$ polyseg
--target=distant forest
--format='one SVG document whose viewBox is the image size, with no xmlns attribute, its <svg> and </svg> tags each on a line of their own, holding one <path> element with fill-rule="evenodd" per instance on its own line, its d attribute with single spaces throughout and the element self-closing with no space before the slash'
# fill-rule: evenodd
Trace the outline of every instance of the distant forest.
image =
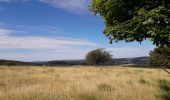
<svg viewBox="0 0 170 100">
<path fill-rule="evenodd" d="M 0 65 L 9 66 L 65 66 L 80 65 L 90 65 L 85 61 L 87 60 L 57 60 L 53 61 L 39 62 L 24 62 L 20 61 L 4 60 L 0 60 Z M 148 57 L 140 57 L 136 58 L 120 58 L 114 59 L 108 62 L 103 64 L 104 65 L 115 65 L 130 64 L 145 65 L 147 64 L 147 61 Z"/>
</svg>

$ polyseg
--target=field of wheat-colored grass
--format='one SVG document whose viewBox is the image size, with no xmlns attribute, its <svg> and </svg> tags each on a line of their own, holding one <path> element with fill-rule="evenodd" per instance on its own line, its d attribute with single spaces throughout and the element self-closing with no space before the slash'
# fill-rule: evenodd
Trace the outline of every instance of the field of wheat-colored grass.
<svg viewBox="0 0 170 100">
<path fill-rule="evenodd" d="M 79 66 L 71 67 L 29 67 L 10 67 L 0 66 L 0 100 L 147 100 L 168 99 L 168 94 L 166 94 L 169 90 L 162 91 L 159 83 L 165 83 L 168 89 L 170 88 L 168 82 L 170 82 L 170 75 L 161 69 L 141 68 L 116 67 L 83 67 Z"/>
</svg>

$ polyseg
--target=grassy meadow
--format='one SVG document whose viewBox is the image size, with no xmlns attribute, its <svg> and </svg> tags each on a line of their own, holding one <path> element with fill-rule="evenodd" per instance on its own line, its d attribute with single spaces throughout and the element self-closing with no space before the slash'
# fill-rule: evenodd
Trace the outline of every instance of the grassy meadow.
<svg viewBox="0 0 170 100">
<path fill-rule="evenodd" d="M 114 66 L 110 67 L 84 67 L 80 66 L 66 67 L 31 67 L 27 66 L 23 67 L 10 67 L 0 66 L 0 100 L 170 100 L 170 74 L 166 73 L 165 71 L 161 69 L 141 68 L 119 67 Z"/>
</svg>

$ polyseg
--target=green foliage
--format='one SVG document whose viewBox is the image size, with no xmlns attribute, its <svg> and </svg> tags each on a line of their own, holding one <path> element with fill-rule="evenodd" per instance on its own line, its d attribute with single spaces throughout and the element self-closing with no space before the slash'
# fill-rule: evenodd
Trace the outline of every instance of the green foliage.
<svg viewBox="0 0 170 100">
<path fill-rule="evenodd" d="M 98 48 L 98 49 L 93 50 L 89 52 L 86 56 L 86 60 L 90 63 L 95 65 L 98 64 L 104 63 L 111 60 L 112 59 L 112 55 L 110 54 L 111 53 L 102 48 Z"/>
<path fill-rule="evenodd" d="M 111 43 L 114 39 L 117 42 L 123 40 L 127 42 L 131 42 L 136 41 L 141 42 L 146 39 L 152 40 L 154 45 L 155 44 L 158 46 L 170 45 L 170 0 L 93 0 L 91 6 L 90 4 L 90 9 L 94 14 L 98 14 L 104 18 L 105 22 L 106 29 L 104 30 L 104 34 L 108 37 Z"/>
<path fill-rule="evenodd" d="M 160 47 L 153 49 L 155 50 L 150 52 L 150 57 L 148 59 L 148 64 L 151 65 L 155 65 L 160 66 L 158 65 L 166 66 L 170 66 L 170 47 L 169 47 L 163 46 L 165 47 Z"/>
<path fill-rule="evenodd" d="M 166 79 L 160 79 L 162 80 L 158 80 L 159 85 L 161 92 L 160 97 L 164 100 L 170 100 L 170 81 L 164 80 Z"/>
</svg>

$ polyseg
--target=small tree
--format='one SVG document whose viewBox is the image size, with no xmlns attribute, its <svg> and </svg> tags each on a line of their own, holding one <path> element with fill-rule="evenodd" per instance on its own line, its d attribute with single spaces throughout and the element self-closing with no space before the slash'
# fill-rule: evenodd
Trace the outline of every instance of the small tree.
<svg viewBox="0 0 170 100">
<path fill-rule="evenodd" d="M 107 51 L 103 48 L 100 48 L 93 50 L 89 52 L 86 56 L 86 60 L 91 64 L 95 64 L 93 65 L 104 63 L 111 60 L 112 58 L 112 54 L 111 56 L 110 52 Z"/>
<path fill-rule="evenodd" d="M 168 46 L 164 47 L 160 47 L 153 49 L 155 50 L 150 52 L 150 57 L 148 59 L 148 63 L 149 65 L 153 65 L 160 66 L 160 65 L 165 66 L 170 66 L 170 47 L 166 47 Z"/>
</svg>

